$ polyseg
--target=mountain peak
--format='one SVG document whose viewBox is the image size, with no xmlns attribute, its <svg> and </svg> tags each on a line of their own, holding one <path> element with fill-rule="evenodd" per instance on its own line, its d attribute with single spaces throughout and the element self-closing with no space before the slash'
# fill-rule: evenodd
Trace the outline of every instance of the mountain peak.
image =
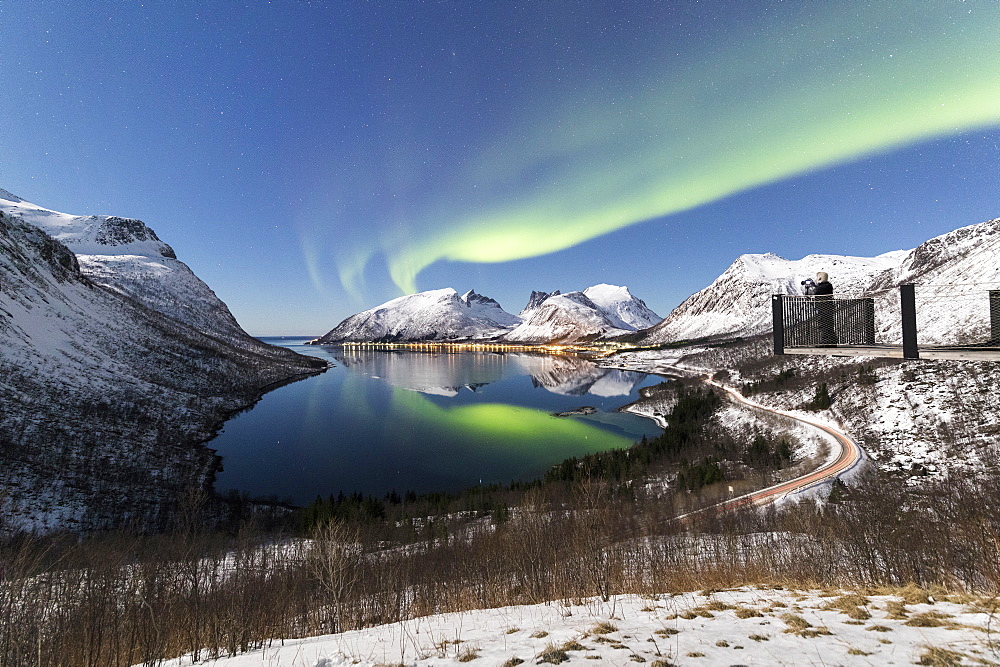
<svg viewBox="0 0 1000 667">
<path fill-rule="evenodd" d="M 495 338 L 518 324 L 521 319 L 505 312 L 495 300 L 470 290 L 461 296 L 452 288 L 441 288 L 395 298 L 376 307 L 348 317 L 321 338 L 320 343 L 336 343 L 346 341 L 412 341 L 479 340 Z"/>
<path fill-rule="evenodd" d="M 15 195 L 4 189 L 0 188 L 0 199 L 6 200 L 12 203 L 21 203 L 25 201 L 21 198 Z"/>
<path fill-rule="evenodd" d="M 559 289 L 552 292 L 536 291 L 532 291 L 527 303 L 520 313 L 520 317 L 525 317 L 533 310 L 539 307 L 544 301 L 550 297 L 560 295 Z"/>
<path fill-rule="evenodd" d="M 662 318 L 654 312 L 641 300 L 632 295 L 627 286 L 619 286 L 602 283 L 588 288 L 583 293 L 604 312 L 616 327 L 627 330 L 639 330 L 648 328 L 660 322 Z"/>
</svg>

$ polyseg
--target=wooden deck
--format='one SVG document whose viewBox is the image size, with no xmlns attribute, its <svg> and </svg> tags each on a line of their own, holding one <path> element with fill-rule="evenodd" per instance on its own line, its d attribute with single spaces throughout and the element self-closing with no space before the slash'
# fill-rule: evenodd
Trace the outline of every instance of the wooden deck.
<svg viewBox="0 0 1000 667">
<path fill-rule="evenodd" d="M 845 345 L 829 347 L 785 347 L 784 354 L 840 356 L 865 356 L 903 359 L 903 346 L 881 345 L 863 346 Z M 919 360 L 967 360 L 1000 361 L 1000 348 L 992 347 L 974 348 L 944 347 L 918 347 Z"/>
</svg>

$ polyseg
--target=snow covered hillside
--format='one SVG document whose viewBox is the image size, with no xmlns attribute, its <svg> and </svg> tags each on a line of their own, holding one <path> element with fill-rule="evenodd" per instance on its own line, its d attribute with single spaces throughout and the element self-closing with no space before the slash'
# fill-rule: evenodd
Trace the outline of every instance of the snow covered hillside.
<svg viewBox="0 0 1000 667">
<path fill-rule="evenodd" d="M 737 589 L 643 596 L 618 596 L 605 601 L 591 599 L 443 614 L 338 634 L 286 641 L 244 655 L 194 662 L 188 656 L 164 663 L 170 667 L 198 664 L 219 667 L 248 667 L 260 665 L 300 665 L 313 667 L 396 665 L 450 665 L 465 664 L 500 666 L 586 662 L 624 667 L 642 662 L 658 667 L 673 665 L 777 665 L 988 664 L 978 659 L 997 656 L 989 638 L 991 617 L 988 607 L 930 598 L 915 603 L 898 594 L 865 595 L 853 592 L 744 587 Z"/>
<path fill-rule="evenodd" d="M 877 341 L 887 343 L 900 342 L 898 285 L 909 283 L 916 285 L 919 344 L 956 344 L 982 341 L 989 338 L 989 314 L 988 291 L 1000 288 L 1000 218 L 955 230 L 929 240 L 910 251 L 898 250 L 871 258 L 828 255 L 810 255 L 799 260 L 786 260 L 771 253 L 742 255 L 709 286 L 689 297 L 640 340 L 643 345 L 651 345 L 710 337 L 752 336 L 771 330 L 770 295 L 775 294 L 802 294 L 801 281 L 822 270 L 828 273 L 838 295 L 870 295 L 876 299 Z"/>
<path fill-rule="evenodd" d="M 904 255 L 898 263 L 875 275 L 865 291 L 876 295 L 876 311 L 879 340 L 896 343 L 901 337 L 898 325 L 900 307 L 896 288 L 901 284 L 915 284 L 919 344 L 965 344 L 985 341 L 990 337 L 989 290 L 1000 289 L 1000 218 L 993 220 L 961 228 L 931 239 Z"/>
<path fill-rule="evenodd" d="M 561 293 L 557 291 L 550 293 L 533 291 L 526 306 L 521 312 L 522 323 L 503 337 L 506 341 L 527 343 L 570 342 L 618 336 L 651 326 L 660 321 L 659 316 L 649 309 L 642 300 L 632 296 L 627 287 L 604 284 L 598 284 L 580 292 Z"/>
<path fill-rule="evenodd" d="M 471 290 L 461 295 L 451 288 L 427 291 L 394 299 L 374 308 L 350 316 L 317 341 L 321 344 L 355 341 L 391 342 L 396 341 L 451 341 L 496 340 L 518 343 L 568 342 L 620 335 L 653 325 L 661 319 L 625 287 L 600 284 L 581 292 L 532 292 L 526 307 L 516 316 L 504 311 L 496 301 Z"/>
<path fill-rule="evenodd" d="M 600 308 L 616 327 L 626 330 L 635 330 L 646 329 L 659 323 L 663 319 L 646 306 L 645 302 L 633 296 L 627 287 L 611 285 L 602 283 L 588 288 L 583 293 L 596 305 Z"/>
<path fill-rule="evenodd" d="M 56 212 L 28 202 L 4 190 L 0 190 L 0 210 L 39 228 L 71 250 L 77 257 L 82 273 L 95 282 L 125 294 L 151 308 L 214 336 L 254 347 L 259 347 L 239 326 L 226 305 L 183 262 L 178 260 L 172 248 L 158 238 L 154 231 L 138 220 L 104 215 L 80 216 Z"/>
<path fill-rule="evenodd" d="M 876 275 L 897 266 L 906 253 L 902 251 L 895 251 L 871 258 L 829 255 L 810 255 L 798 260 L 787 260 L 772 253 L 741 255 L 709 286 L 691 296 L 674 309 L 662 322 L 650 330 L 641 341 L 645 346 L 707 337 L 744 336 L 762 333 L 771 329 L 770 298 L 772 294 L 802 294 L 801 281 L 815 276 L 818 271 L 826 271 L 838 294 L 859 292 L 867 287 Z"/>
<path fill-rule="evenodd" d="M 135 521 L 138 526 L 162 526 L 186 489 L 210 486 L 217 462 L 212 451 L 200 446 L 226 415 L 251 403 L 266 385 L 315 371 L 316 360 L 262 344 L 238 329 L 225 308 L 182 264 L 168 264 L 168 278 L 134 278 L 145 286 L 141 293 L 129 291 L 129 279 L 113 271 L 123 257 L 175 260 L 162 254 L 169 250 L 144 224 L 112 218 L 84 219 L 46 211 L 3 193 L 3 200 L 35 220 L 47 219 L 46 229 L 0 211 L 0 483 L 0 533 L 16 530 L 98 529 Z M 105 245 L 147 255 L 78 256 L 45 230 L 61 230 L 82 249 L 95 252 Z M 186 298 L 188 310 L 166 307 L 160 312 L 150 305 Z M 180 285 L 196 287 L 194 294 L 175 289 Z M 208 305 L 194 300 L 208 294 Z"/>
<path fill-rule="evenodd" d="M 376 307 L 348 317 L 317 341 L 322 344 L 350 341 L 411 341 L 478 340 L 494 338 L 507 331 L 519 322 L 519 318 L 504 311 L 496 301 L 471 290 L 460 296 L 454 289 L 444 288 L 396 298 Z"/>
<path fill-rule="evenodd" d="M 556 294 L 548 297 L 537 306 L 525 313 L 523 322 L 503 337 L 505 341 L 521 343 L 541 343 L 556 342 L 563 343 L 594 339 L 599 337 L 619 335 L 628 332 L 616 325 L 601 308 L 582 292 L 571 292 L 564 294 Z"/>
</svg>

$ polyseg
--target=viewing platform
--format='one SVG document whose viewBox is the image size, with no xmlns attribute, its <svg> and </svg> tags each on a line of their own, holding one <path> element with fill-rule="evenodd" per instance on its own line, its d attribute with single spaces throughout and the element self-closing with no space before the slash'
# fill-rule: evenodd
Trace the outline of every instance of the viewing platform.
<svg viewBox="0 0 1000 667">
<path fill-rule="evenodd" d="M 775 294 L 772 298 L 774 354 L 781 355 L 861 356 L 904 359 L 1000 361 L 1000 289 L 989 289 L 983 285 L 925 285 L 903 284 L 896 290 L 885 290 L 857 297 L 840 295 L 806 296 Z"/>
</svg>

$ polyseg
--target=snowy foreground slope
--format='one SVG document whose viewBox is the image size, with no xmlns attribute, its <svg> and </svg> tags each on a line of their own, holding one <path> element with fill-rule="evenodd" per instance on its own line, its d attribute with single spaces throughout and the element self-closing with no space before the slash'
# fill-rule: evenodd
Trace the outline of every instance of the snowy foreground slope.
<svg viewBox="0 0 1000 667">
<path fill-rule="evenodd" d="M 581 292 L 559 293 L 533 292 L 526 307 L 517 316 L 504 311 L 498 302 L 471 290 L 462 295 L 450 288 L 422 292 L 397 298 L 347 318 L 318 340 L 321 345 L 350 341 L 476 341 L 493 340 L 520 343 L 566 342 L 625 334 L 653 325 L 661 319 L 624 287 L 600 284 Z"/>
<path fill-rule="evenodd" d="M 618 596 L 607 601 L 583 600 L 576 604 L 553 603 L 446 614 L 333 635 L 287 641 L 282 645 L 229 658 L 193 663 L 185 657 L 165 663 L 172 667 L 200 664 L 228 667 L 280 666 L 285 667 L 332 667 L 338 665 L 503 665 L 557 663 L 629 666 L 640 662 L 661 667 L 668 665 L 860 665 L 973 664 L 978 660 L 998 660 L 991 615 L 979 605 L 931 599 L 915 603 L 897 595 L 843 596 L 840 592 L 742 588 L 726 591 L 649 596 Z M 940 661 L 919 663 L 934 656 Z"/>
<path fill-rule="evenodd" d="M 185 266 L 168 256 L 173 253 L 142 223 L 113 218 L 86 219 L 49 212 L 2 192 L 3 199 L 31 220 L 46 220 L 44 229 L 0 210 L 0 498 L 0 533 L 16 530 L 97 529 L 132 522 L 143 528 L 163 525 L 173 507 L 189 489 L 210 486 L 217 463 L 213 452 L 199 445 L 229 413 L 249 405 L 267 385 L 315 371 L 315 361 L 256 341 L 240 330 L 226 308 Z M 66 236 L 79 250 L 95 254 L 77 255 L 51 234 Z M 126 254 L 96 254 L 115 248 Z M 155 264 L 163 269 L 142 273 Z"/>
</svg>

